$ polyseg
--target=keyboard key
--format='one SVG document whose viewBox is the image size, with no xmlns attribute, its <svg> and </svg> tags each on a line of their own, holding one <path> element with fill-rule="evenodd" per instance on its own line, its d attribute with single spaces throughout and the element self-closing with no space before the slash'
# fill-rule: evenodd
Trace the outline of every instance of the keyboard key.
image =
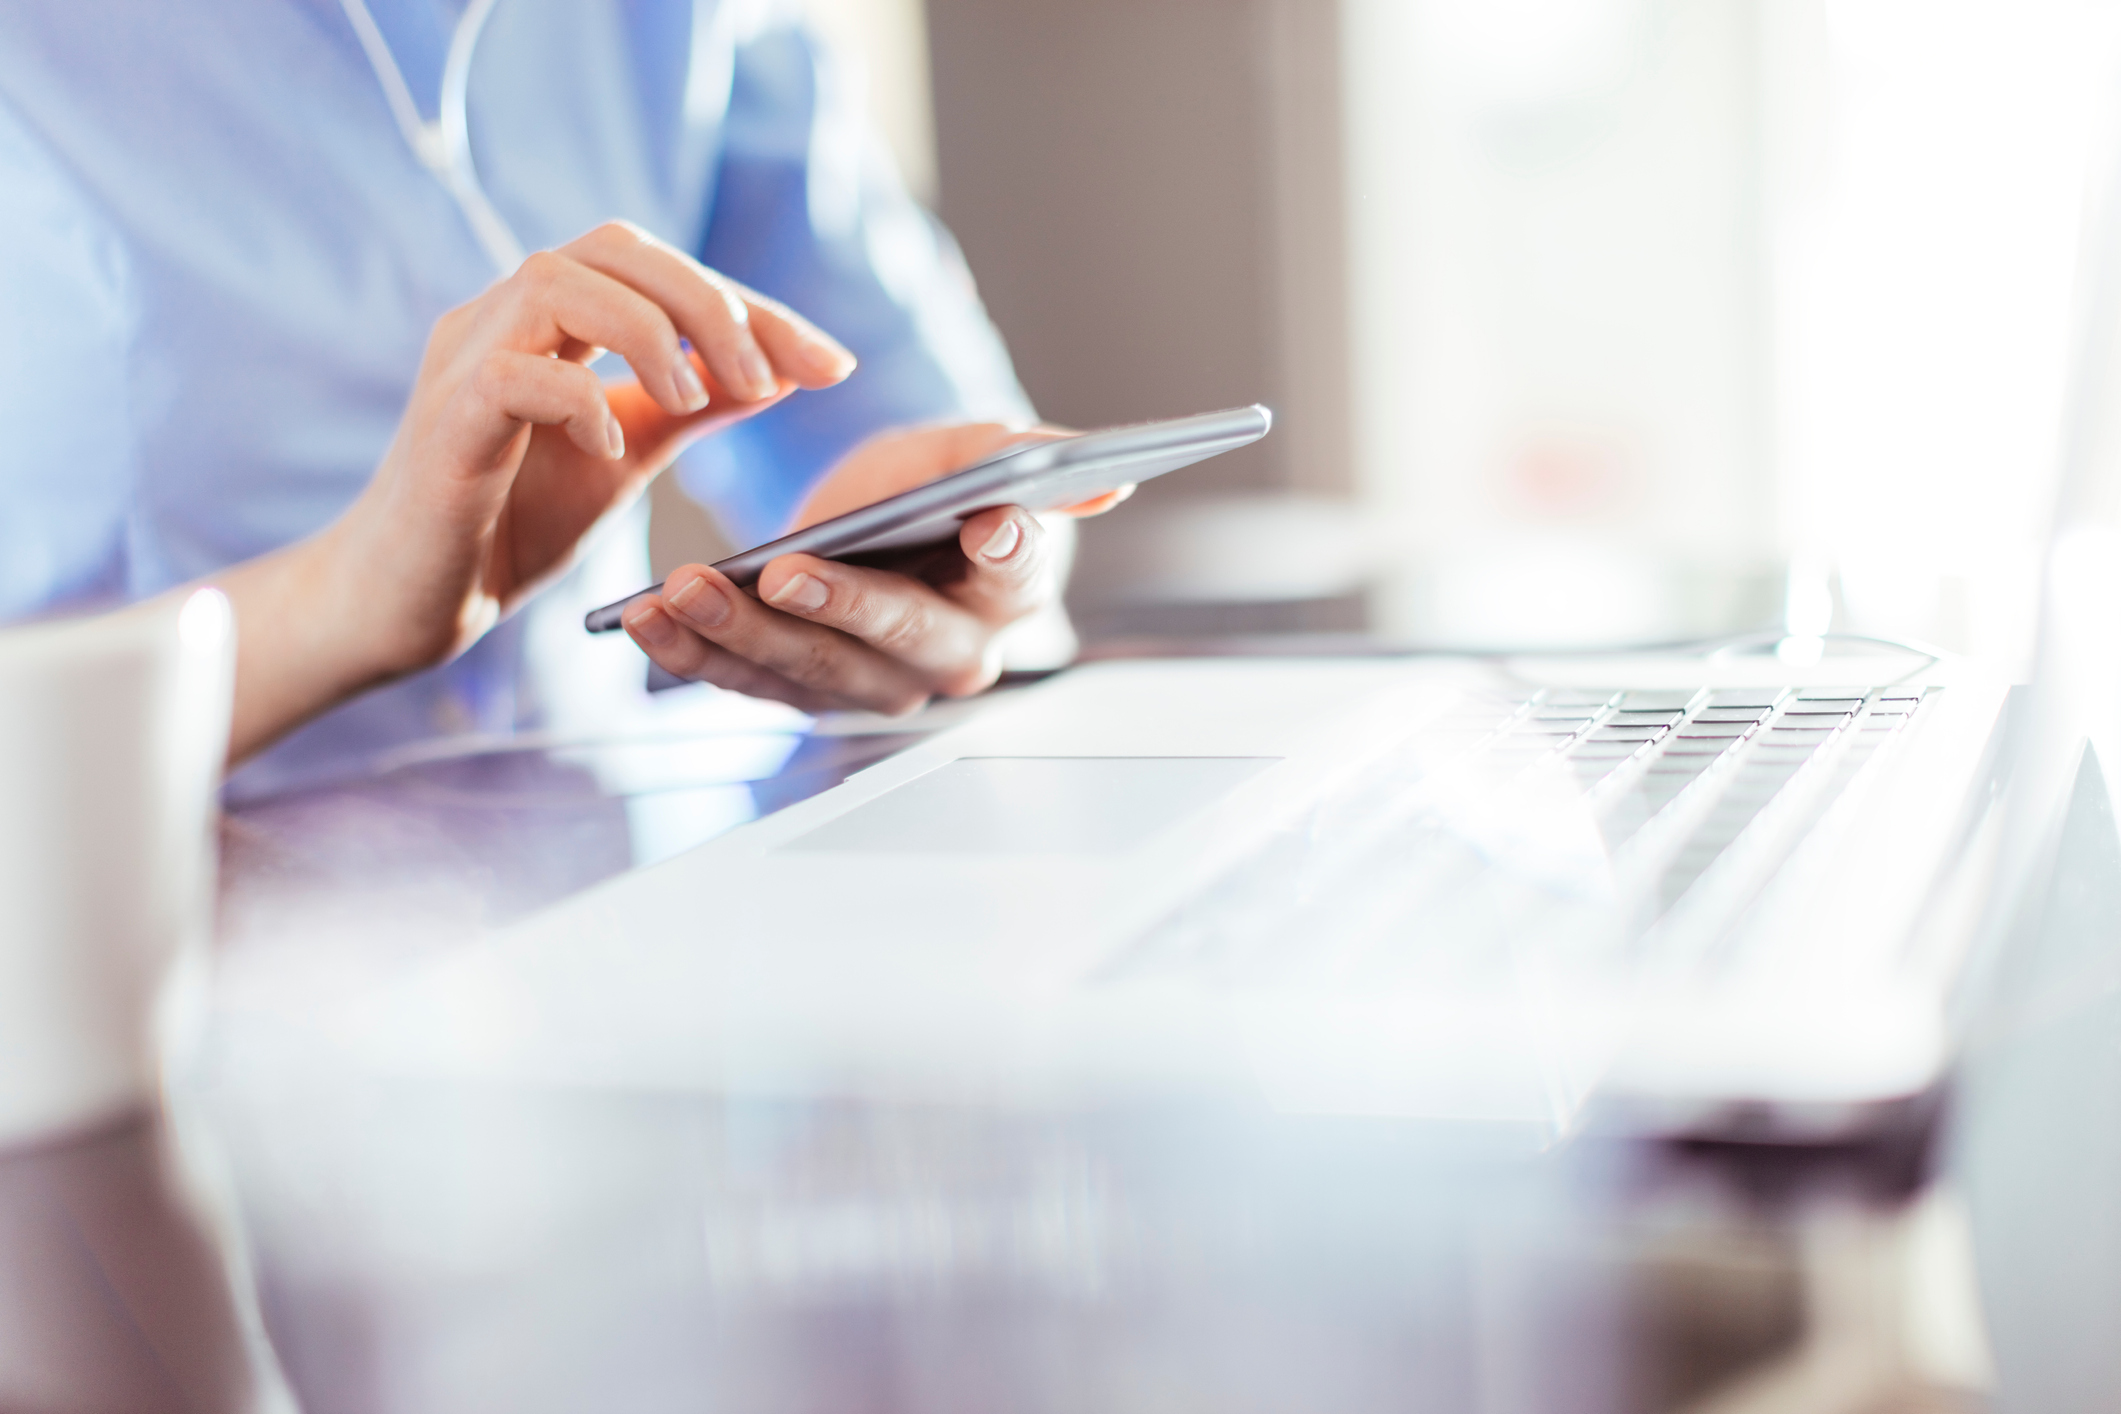
<svg viewBox="0 0 2121 1414">
<path fill-rule="evenodd" d="M 1625 692 L 1619 706 L 1624 710 L 1663 710 L 1684 709 L 1692 704 L 1701 694 L 1700 690 L 1640 690 Z"/>
<path fill-rule="evenodd" d="M 1698 771 L 1665 769 L 1661 760 L 1629 789 L 1611 801 L 1602 813 L 1598 826 L 1609 848 L 1621 845 L 1688 789 L 1698 777 Z"/>
<path fill-rule="evenodd" d="M 1755 723 L 1771 715 L 1771 708 L 1720 708 L 1712 707 L 1697 714 L 1692 720 L 1697 723 Z"/>
<path fill-rule="evenodd" d="M 1733 837 L 1771 802 L 1779 791 L 1757 791 L 1744 794 L 1734 794 L 1727 792 L 1718 798 L 1718 807 L 1729 805 L 1735 813 L 1729 820 L 1726 828 Z"/>
<path fill-rule="evenodd" d="M 1624 727 L 1602 727 L 1591 733 L 1590 739 L 1595 741 L 1618 742 L 1650 742 L 1665 734 L 1669 729 L 1661 726 L 1628 726 Z"/>
<path fill-rule="evenodd" d="M 1796 696 L 1799 701 L 1826 700 L 1847 700 L 1860 701 L 1869 696 L 1871 691 L 1868 687 L 1856 686 L 1815 686 L 1798 689 Z"/>
<path fill-rule="evenodd" d="M 1662 771 L 1667 773 L 1698 774 L 1716 759 L 1716 753 L 1681 752 L 1668 749 L 1651 756 L 1646 764 L 1645 770 L 1652 773 Z"/>
<path fill-rule="evenodd" d="M 1839 706 L 1831 704 L 1805 702 L 1787 709 L 1778 720 L 1799 725 L 1849 718 L 1855 714 L 1856 706 Z"/>
<path fill-rule="evenodd" d="M 1679 727 L 1677 735 L 1681 740 L 1700 739 L 1733 740 L 1742 738 L 1749 734 L 1753 724 L 1742 722 L 1727 723 L 1717 722 L 1705 723 L 1697 720 Z"/>
<path fill-rule="evenodd" d="M 1660 902 L 1667 908 L 1677 902 L 1685 893 L 1706 871 L 1708 864 L 1713 862 L 1714 855 L 1709 855 L 1697 865 L 1684 860 L 1677 861 L 1659 886 Z"/>
<path fill-rule="evenodd" d="M 1620 694 L 1616 689 L 1572 689 L 1552 689 L 1540 699 L 1542 705 L 1551 707 L 1570 706 L 1581 706 L 1601 708 L 1612 703 Z"/>
<path fill-rule="evenodd" d="M 1623 710 L 1615 712 L 1607 724 L 1613 726 L 1650 725 L 1670 726 L 1684 719 L 1685 713 L 1681 710 Z"/>
<path fill-rule="evenodd" d="M 1776 688 L 1730 689 L 1718 690 L 1710 694 L 1708 705 L 1711 709 L 1730 708 L 1770 708 L 1780 701 L 1785 690 Z"/>
</svg>

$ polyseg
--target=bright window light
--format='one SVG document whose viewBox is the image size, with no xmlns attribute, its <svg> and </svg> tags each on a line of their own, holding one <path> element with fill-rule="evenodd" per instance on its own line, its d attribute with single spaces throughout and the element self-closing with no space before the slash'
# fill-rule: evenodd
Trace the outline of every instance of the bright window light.
<svg viewBox="0 0 2121 1414">
<path fill-rule="evenodd" d="M 2032 584 L 2051 502 L 2085 185 L 2094 139 L 2121 120 L 2107 108 L 2121 7 L 2089 0 L 1687 0 L 1344 0 L 1358 482 L 1396 548 L 1376 605 L 1380 628 L 1430 640 L 1563 645 L 1796 625 L 1906 636 L 2011 658 L 2030 644 Z"/>
</svg>

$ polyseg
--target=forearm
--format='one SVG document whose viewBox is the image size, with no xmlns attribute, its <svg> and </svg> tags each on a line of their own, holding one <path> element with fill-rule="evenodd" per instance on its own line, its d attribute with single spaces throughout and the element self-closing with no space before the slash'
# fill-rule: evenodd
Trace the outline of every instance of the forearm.
<svg viewBox="0 0 2121 1414">
<path fill-rule="evenodd" d="M 235 766 L 303 723 L 394 675 L 395 671 L 365 645 L 358 607 L 346 590 L 334 529 L 226 570 L 208 580 L 228 596 L 234 611 L 238 646 L 229 763 Z"/>
</svg>

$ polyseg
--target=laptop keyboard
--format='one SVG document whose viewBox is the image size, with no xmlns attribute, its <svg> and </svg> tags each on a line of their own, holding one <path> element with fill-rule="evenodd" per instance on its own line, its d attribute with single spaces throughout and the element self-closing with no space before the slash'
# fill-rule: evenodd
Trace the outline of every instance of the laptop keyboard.
<svg viewBox="0 0 2121 1414">
<path fill-rule="evenodd" d="M 1696 690 L 1557 689 L 1469 696 L 1365 769 L 1360 781 L 1319 801 L 1301 827 L 1283 833 L 1116 958 L 1107 976 L 1200 967 L 1256 981 L 1292 973 L 1316 977 L 1321 963 L 1342 976 L 1429 974 L 1450 961 L 1424 952 L 1424 939 L 1498 937 L 1541 908 L 1537 889 L 1497 887 L 1484 847 L 1424 795 L 1423 786 L 1448 774 L 1462 792 L 1503 794 L 1531 784 L 1580 796 L 1599 832 L 1613 872 L 1640 905 L 1637 933 L 1712 935 L 1752 895 L 1802 837 L 1922 709 L 1921 688 L 1812 687 Z"/>
<path fill-rule="evenodd" d="M 1725 690 L 1698 692 L 1556 693 L 1533 699 L 1503 724 L 1492 749 L 1507 753 L 1526 751 L 1527 763 L 1558 751 L 1576 781 L 1592 796 L 1605 843 L 1618 854 L 1643 827 L 1692 794 L 1714 795 L 1714 805 L 1702 812 L 1658 880 L 1659 900 L 1666 908 L 1678 900 L 1800 774 L 1830 758 L 1835 764 L 1810 802 L 1821 814 L 1860 768 L 1899 732 L 1922 703 L 1919 689 L 1806 688 L 1795 690 Z"/>
</svg>

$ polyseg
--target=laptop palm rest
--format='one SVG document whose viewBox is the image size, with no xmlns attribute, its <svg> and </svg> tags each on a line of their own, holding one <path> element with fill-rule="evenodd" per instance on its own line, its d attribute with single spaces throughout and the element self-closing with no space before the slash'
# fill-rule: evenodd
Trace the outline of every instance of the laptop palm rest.
<svg viewBox="0 0 2121 1414">
<path fill-rule="evenodd" d="M 1108 856 L 1128 852 L 1170 825 L 1213 804 L 1230 790 L 1280 760 L 1275 757 L 1055 757 L 965 757 L 915 778 L 782 846 L 783 851 L 919 854 L 1047 854 Z"/>
</svg>

